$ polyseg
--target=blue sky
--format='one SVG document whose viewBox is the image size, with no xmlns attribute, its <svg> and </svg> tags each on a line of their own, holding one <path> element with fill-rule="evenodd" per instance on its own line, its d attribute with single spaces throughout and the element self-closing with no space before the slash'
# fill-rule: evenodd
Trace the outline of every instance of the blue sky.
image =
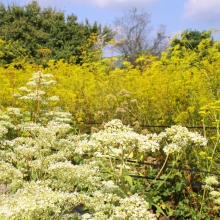
<svg viewBox="0 0 220 220">
<path fill-rule="evenodd" d="M 172 36 L 176 33 L 185 29 L 207 30 L 211 28 L 220 28 L 220 0 L 38 0 L 39 4 L 43 7 L 51 6 L 64 11 L 67 15 L 72 13 L 78 16 L 78 21 L 84 21 L 87 17 L 90 22 L 98 21 L 99 23 L 111 25 L 114 18 L 123 16 L 123 13 L 127 11 L 133 7 L 137 7 L 139 9 L 144 9 L 149 14 L 151 14 L 151 24 L 155 29 L 159 27 L 160 24 L 166 25 L 167 29 L 167 35 Z M 3 4 L 14 3 L 21 5 L 27 4 L 31 0 L 0 0 Z"/>
<path fill-rule="evenodd" d="M 111 25 L 115 17 L 121 17 L 126 12 L 133 7 L 135 7 L 141 10 L 144 9 L 147 13 L 151 15 L 151 25 L 156 31 L 160 24 L 167 26 L 167 34 L 171 39 L 176 34 L 186 29 L 199 30 L 199 31 L 208 30 L 212 28 L 220 28 L 220 0 L 38 0 L 39 4 L 43 7 L 51 6 L 52 7 L 65 12 L 65 14 L 76 14 L 79 22 L 85 21 L 87 17 L 91 24 L 95 21 L 104 25 Z M 24 5 L 32 0 L 0 0 L 5 5 L 12 3 Z M 220 35 L 219 33 L 214 36 L 220 40 Z"/>
</svg>

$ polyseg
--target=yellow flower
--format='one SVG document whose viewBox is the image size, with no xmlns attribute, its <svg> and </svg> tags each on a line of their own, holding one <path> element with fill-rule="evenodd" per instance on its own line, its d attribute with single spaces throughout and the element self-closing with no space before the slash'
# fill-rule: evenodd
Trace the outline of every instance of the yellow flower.
<svg viewBox="0 0 220 220">
<path fill-rule="evenodd" d="M 212 157 L 208 157 L 207 156 L 208 160 L 212 160 Z"/>
<path fill-rule="evenodd" d="M 198 154 L 201 156 L 205 156 L 206 154 L 206 152 L 202 151 Z"/>
</svg>

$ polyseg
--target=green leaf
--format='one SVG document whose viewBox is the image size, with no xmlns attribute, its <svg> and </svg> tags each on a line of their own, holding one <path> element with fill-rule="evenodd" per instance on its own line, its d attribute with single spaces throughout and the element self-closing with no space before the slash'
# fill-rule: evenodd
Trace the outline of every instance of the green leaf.
<svg viewBox="0 0 220 220">
<path fill-rule="evenodd" d="M 159 217 L 160 215 L 161 214 L 165 216 L 166 216 L 166 215 L 159 205 L 155 204 L 153 205 L 157 208 L 156 212 L 156 216 Z"/>
<path fill-rule="evenodd" d="M 31 179 L 35 181 L 37 180 L 37 177 L 35 172 L 31 172 Z"/>
<path fill-rule="evenodd" d="M 163 179 L 167 178 L 167 174 L 164 174 L 160 176 L 160 179 Z"/>
<path fill-rule="evenodd" d="M 132 177 L 128 176 L 124 176 L 125 180 L 126 180 L 132 188 L 133 185 L 133 181 Z"/>
<path fill-rule="evenodd" d="M 177 192 L 181 190 L 182 186 L 182 184 L 178 182 L 177 183 L 175 188 Z"/>
</svg>

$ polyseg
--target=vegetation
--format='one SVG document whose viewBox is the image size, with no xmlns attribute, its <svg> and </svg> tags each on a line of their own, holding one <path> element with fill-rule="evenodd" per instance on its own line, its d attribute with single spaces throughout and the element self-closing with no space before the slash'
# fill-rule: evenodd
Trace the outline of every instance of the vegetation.
<svg viewBox="0 0 220 220">
<path fill-rule="evenodd" d="M 33 72 L 42 71 L 49 74 L 53 74 L 54 79 L 59 83 L 48 91 L 49 95 L 56 94 L 61 98 L 56 104 L 62 107 L 63 110 L 71 113 L 80 129 L 85 129 L 85 123 L 91 123 L 95 122 L 102 123 L 117 118 L 121 119 L 124 124 L 149 125 L 163 125 L 167 126 L 175 124 L 180 124 L 184 126 L 202 126 L 201 117 L 199 113 L 201 107 L 211 102 L 219 99 L 219 41 L 210 44 L 209 39 L 203 39 L 195 50 L 186 50 L 178 45 L 163 53 L 160 59 L 151 55 L 141 55 L 137 58 L 135 67 L 126 61 L 122 62 L 122 68 L 115 68 L 115 62 L 117 62 L 117 58 L 110 58 L 100 59 L 102 52 L 98 49 L 86 50 L 89 46 L 86 45 L 81 57 L 83 61 L 83 65 L 70 64 L 64 60 L 57 61 L 53 60 L 45 61 L 46 66 L 44 70 L 40 65 L 30 64 L 22 60 L 13 62 L 5 68 L 1 66 L 0 85 L 1 89 L 0 98 L 1 109 L 5 109 L 12 104 L 15 108 L 19 106 L 19 100 L 16 99 L 13 94 L 19 93 L 17 89 L 27 83 Z M 89 42 L 95 42 L 96 38 L 91 37 Z M 17 69 L 17 65 L 22 65 L 24 69 Z M 206 56 L 203 55 L 206 50 Z"/>
<path fill-rule="evenodd" d="M 32 1 L 32 2 L 22 7 L 15 4 L 9 5 L 7 7 L 0 3 L 0 38 L 5 42 L 2 46 L 2 53 L 3 51 L 1 62 L 8 64 L 12 62 L 15 58 L 20 57 L 27 58 L 28 62 L 40 63 L 43 57 L 49 59 L 58 60 L 62 58 L 69 62 L 74 59 L 77 63 L 81 62 L 80 55 L 81 57 L 81 52 L 80 47 L 84 46 L 88 43 L 87 39 L 93 34 L 102 39 L 106 42 L 112 39 L 113 35 L 112 31 L 107 26 L 103 27 L 96 22 L 91 25 L 87 19 L 84 24 L 77 22 L 77 18 L 74 14 L 68 15 L 66 18 L 63 11 L 58 11 L 50 7 L 48 8 L 41 8 L 37 1 Z M 44 50 L 47 49 L 47 53 L 42 54 L 42 50 Z"/>
<path fill-rule="evenodd" d="M 19 96 L 20 100 L 36 106 L 39 113 L 31 114 L 32 109 L 8 108 L 7 112 L 1 112 L 0 118 L 1 158 L 1 168 L 0 173 L 1 187 L 0 192 L 3 199 L 0 203 L 0 215 L 1 219 L 113 219 L 145 219 L 153 220 L 160 216 L 177 219 L 217 219 L 218 215 L 220 192 L 216 188 L 219 184 L 217 177 L 212 175 L 218 170 L 219 118 L 219 101 L 207 105 L 202 108 L 200 113 L 203 118 L 204 126 L 209 120 L 216 125 L 216 131 L 209 141 L 196 132 L 190 132 L 187 128 L 180 126 L 173 126 L 158 134 L 138 134 L 131 128 L 122 124 L 120 120 L 116 119 L 106 123 L 103 128 L 94 132 L 90 135 L 83 134 L 75 135 L 75 127 L 69 125 L 72 121 L 70 114 L 60 111 L 52 111 L 48 108 L 44 108 L 44 115 L 38 114 L 43 110 L 43 106 L 39 107 L 39 103 L 56 102 L 57 97 L 46 95 L 41 86 L 46 85 L 51 86 L 55 81 L 48 79 L 53 76 L 39 72 L 34 74 L 27 85 L 37 89 L 34 93 L 26 87 L 20 87 L 21 91 L 29 94 Z M 189 172 L 189 168 L 201 172 L 193 176 Z M 197 188 L 198 182 L 205 184 L 203 188 Z M 157 165 L 158 169 L 153 169 L 150 165 Z M 168 164 L 170 169 L 165 169 Z M 32 114 L 36 117 L 28 117 Z"/>
<path fill-rule="evenodd" d="M 123 55 L 135 66 L 135 60 L 138 55 L 146 53 L 151 53 L 159 55 L 163 51 L 164 51 L 167 45 L 167 37 L 165 36 L 166 32 L 166 27 L 162 24 L 157 31 L 156 37 L 152 36 L 153 28 L 150 24 L 151 22 L 150 15 L 144 11 L 139 12 L 136 8 L 132 8 L 129 12 L 125 13 L 123 17 L 119 17 L 114 20 L 115 38 L 116 42 L 117 42 L 115 46 L 118 51 Z"/>
<path fill-rule="evenodd" d="M 209 32 L 204 32 L 199 40 L 192 48 L 188 48 L 187 37 L 183 36 L 177 42 L 174 38 L 168 51 L 162 53 L 160 58 L 147 53 L 136 54 L 132 63 L 125 59 L 119 69 L 115 64 L 118 58 L 102 58 L 102 47 L 104 39 L 92 31 L 89 31 L 77 48 L 79 54 L 67 59 L 60 59 L 54 48 L 43 47 L 33 34 L 37 46 L 31 49 L 20 43 L 19 38 L 7 40 L 3 38 L 0 42 L 2 63 L 0 69 L 0 219 L 107 219 L 112 220 L 129 219 L 219 219 L 220 199 L 219 185 L 220 139 L 219 129 L 220 117 L 219 84 L 220 80 L 219 47 L 220 41 L 213 41 Z M 11 5 L 5 14 L 10 17 L 8 11 L 19 11 L 22 20 L 29 9 Z M 27 6 L 35 10 L 40 6 L 34 2 Z M 154 130 L 146 126 L 163 126 L 167 128 Z M 35 52 L 39 54 L 35 60 L 30 58 Z M 38 18 L 45 12 L 50 9 L 42 9 Z M 52 15 L 56 17 L 60 13 L 52 11 Z"/>
<path fill-rule="evenodd" d="M 205 40 L 209 40 L 212 45 L 214 42 L 214 41 L 211 35 L 212 34 L 211 30 L 207 32 L 208 31 L 202 31 L 202 32 L 195 30 L 186 30 L 181 33 L 181 38 L 179 38 L 176 36 L 172 41 L 172 42 L 171 46 L 174 47 L 175 45 L 179 45 L 188 49 L 196 49 L 201 41 L 207 39 Z"/>
</svg>

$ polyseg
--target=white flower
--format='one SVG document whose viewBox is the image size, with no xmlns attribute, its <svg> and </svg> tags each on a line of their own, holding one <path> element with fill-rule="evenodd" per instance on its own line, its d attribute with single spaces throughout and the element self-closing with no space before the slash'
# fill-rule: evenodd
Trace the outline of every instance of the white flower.
<svg viewBox="0 0 220 220">
<path fill-rule="evenodd" d="M 211 186 L 212 185 L 218 185 L 219 183 L 216 177 L 214 176 L 208 176 L 210 177 L 206 177 L 205 182 L 206 184 Z"/>
<path fill-rule="evenodd" d="M 204 146 L 207 144 L 207 140 L 199 134 L 196 132 L 192 132 L 188 131 L 188 129 L 179 125 L 176 125 L 169 128 L 168 127 L 165 131 L 160 133 L 159 136 L 161 140 L 161 142 L 164 141 L 167 143 L 164 148 L 164 152 L 168 153 L 172 153 L 181 151 L 182 149 L 183 148 L 194 145 L 197 146 Z"/>
<path fill-rule="evenodd" d="M 7 107 L 7 112 L 8 110 L 9 114 L 16 115 L 18 117 L 20 117 L 24 114 L 21 113 L 21 109 L 19 108 L 15 108 L 9 107 L 8 109 Z"/>
<path fill-rule="evenodd" d="M 156 220 L 156 216 L 148 211 L 149 204 L 141 197 L 136 194 L 129 197 L 124 198 L 119 200 L 120 205 L 115 207 L 114 206 L 113 213 L 109 219 L 109 220 L 118 219 L 122 219 L 120 220 L 127 218 L 133 220 L 139 219 L 142 220 Z"/>
<path fill-rule="evenodd" d="M 36 88 L 37 87 L 37 83 L 33 81 L 30 81 L 26 84 L 29 86 Z"/>
<path fill-rule="evenodd" d="M 215 203 L 219 205 L 220 205 L 220 197 L 216 199 L 215 198 L 214 203 Z"/>
<path fill-rule="evenodd" d="M 23 92 L 30 92 L 32 90 L 30 90 L 26 87 L 20 87 L 19 90 Z"/>
<path fill-rule="evenodd" d="M 52 96 L 48 98 L 48 101 L 59 101 L 59 97 L 57 96 Z"/>
<path fill-rule="evenodd" d="M 210 194 L 211 195 L 214 197 L 220 197 L 220 192 L 218 191 L 211 191 Z"/>
<path fill-rule="evenodd" d="M 26 219 L 29 215 L 31 219 L 47 219 L 52 218 L 51 213 L 53 213 L 61 217 L 60 215 L 64 209 L 69 210 L 76 205 L 82 201 L 79 198 L 77 193 L 67 193 L 59 191 L 54 191 L 48 187 L 44 185 L 44 182 L 37 181 L 39 182 L 35 182 L 25 183 L 23 188 L 17 191 L 16 193 L 9 196 L 5 195 L 2 196 L 0 206 L 0 219 Z"/>
<path fill-rule="evenodd" d="M 166 154 L 174 153 L 175 152 L 179 152 L 181 149 L 181 147 L 174 143 L 173 143 L 166 145 L 163 149 Z"/>
</svg>

